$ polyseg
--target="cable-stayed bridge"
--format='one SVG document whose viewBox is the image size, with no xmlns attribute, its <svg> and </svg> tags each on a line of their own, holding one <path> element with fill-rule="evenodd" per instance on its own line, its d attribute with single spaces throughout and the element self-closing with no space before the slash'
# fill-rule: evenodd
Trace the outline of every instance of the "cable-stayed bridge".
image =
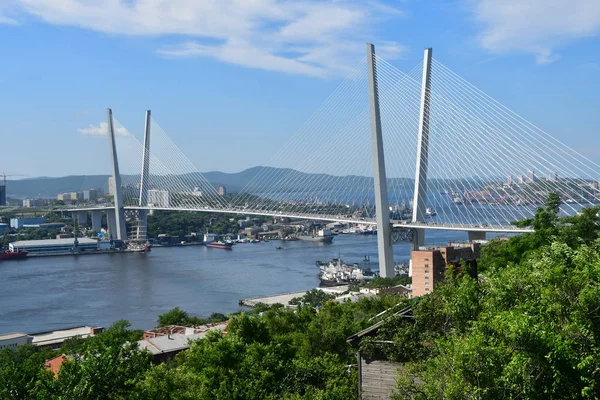
<svg viewBox="0 0 600 400">
<path fill-rule="evenodd" d="M 424 244 L 424 231 L 428 229 L 467 230 L 471 239 L 485 238 L 485 232 L 522 233 L 532 229 L 514 226 L 514 222 L 531 217 L 552 191 L 563 198 L 562 213 L 570 216 L 599 201 L 600 167 L 482 92 L 433 57 L 431 49 L 425 50 L 423 61 L 406 74 L 375 54 L 374 46 L 367 44 L 367 56 L 351 70 L 346 78 L 309 119 L 281 148 L 268 164 L 247 180 L 234 195 L 224 196 L 208 181 L 147 112 L 143 138 L 134 135 L 107 111 L 113 170 L 112 185 L 115 201 L 109 212 L 109 229 L 115 238 L 126 239 L 125 216 L 137 218 L 139 231 L 145 231 L 148 210 L 169 210 L 259 215 L 377 225 L 381 276 L 393 276 L 392 244 L 399 240 L 412 241 L 414 249 Z M 97 208 L 76 210 L 99 212 Z"/>
</svg>

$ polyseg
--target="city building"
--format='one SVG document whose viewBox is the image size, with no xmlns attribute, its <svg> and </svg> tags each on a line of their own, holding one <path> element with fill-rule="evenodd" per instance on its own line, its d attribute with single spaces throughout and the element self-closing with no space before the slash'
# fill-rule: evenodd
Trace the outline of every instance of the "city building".
<svg viewBox="0 0 600 400">
<path fill-rule="evenodd" d="M 78 338 L 87 338 L 91 336 L 94 336 L 104 331 L 104 327 L 82 326 L 53 331 L 40 332 L 31 334 L 32 339 L 31 343 L 39 347 L 46 347 L 54 350 L 59 349 L 65 340 L 77 337 Z"/>
<path fill-rule="evenodd" d="M 83 200 L 83 193 L 81 192 L 71 192 L 70 195 L 70 200 L 74 201 Z"/>
<path fill-rule="evenodd" d="M 558 176 L 557 172 L 551 172 L 548 174 L 547 181 L 551 181 L 553 182 L 558 180 Z"/>
<path fill-rule="evenodd" d="M 94 201 L 103 196 L 103 190 L 101 189 L 87 189 L 89 190 L 85 190 L 82 192 L 83 198 L 83 200 L 88 201 Z"/>
<path fill-rule="evenodd" d="M 513 179 L 512 176 L 508 176 L 507 183 L 509 186 L 513 185 L 514 181 L 513 183 Z"/>
<path fill-rule="evenodd" d="M 7 205 L 6 198 L 6 186 L 1 184 L 0 185 L 0 206 L 5 206 Z"/>
<path fill-rule="evenodd" d="M 70 201 L 71 199 L 71 193 L 69 192 L 70 193 L 66 193 L 58 194 L 57 196 L 57 200 L 62 201 Z"/>
<path fill-rule="evenodd" d="M 422 296 L 431 292 L 435 289 L 435 286 L 444 280 L 446 270 L 449 265 L 454 265 L 458 267 L 461 261 L 467 263 L 471 268 L 470 274 L 476 276 L 477 265 L 476 262 L 480 255 L 480 242 L 473 242 L 468 244 L 462 243 L 449 243 L 445 246 L 438 247 L 434 246 L 424 246 L 417 250 L 412 251 L 411 258 L 412 282 L 412 296 L 417 297 Z"/>
<path fill-rule="evenodd" d="M 219 185 L 217 189 L 218 195 L 223 196 L 227 195 L 226 194 L 226 187 L 221 185 L 220 187 Z"/>
<path fill-rule="evenodd" d="M 150 189 L 148 192 L 148 205 L 155 207 L 169 207 L 170 202 L 169 201 L 170 196 L 169 191 L 165 190 L 154 189 Z"/>
<path fill-rule="evenodd" d="M 532 184 L 533 183 L 536 181 L 536 177 L 534 172 L 530 170 L 528 171 L 527 172 L 526 179 L 526 183 Z"/>
<path fill-rule="evenodd" d="M 2 223 L 0 223 L 0 232 L 4 232 L 8 230 L 9 228 L 8 224 Z"/>
<path fill-rule="evenodd" d="M 8 334 L 0 334 L 0 351 L 6 348 L 16 349 L 18 346 L 32 343 L 32 337 L 24 333 L 10 333 Z"/>
<path fill-rule="evenodd" d="M 47 217 L 29 217 L 27 218 L 10 218 L 10 227 L 16 229 L 20 229 L 26 227 L 37 227 L 41 224 L 47 223 Z"/>
<path fill-rule="evenodd" d="M 26 199 L 24 200 L 23 201 L 23 207 L 26 208 L 38 207 L 42 206 L 46 204 L 46 201 L 43 199 Z"/>
<path fill-rule="evenodd" d="M 520 184 L 523 184 L 525 180 L 523 175 L 519 175 L 517 178 L 517 182 Z"/>
<path fill-rule="evenodd" d="M 138 341 L 139 350 L 147 350 L 152 354 L 154 363 L 158 363 L 165 362 L 172 359 L 178 353 L 189 348 L 189 341 L 204 338 L 209 331 L 216 330 L 226 334 L 229 321 L 215 323 L 192 327 L 188 327 L 172 325 L 145 331 L 143 336 L 143 340 Z"/>
<path fill-rule="evenodd" d="M 46 361 L 45 360 L 44 366 L 47 372 L 48 371 L 49 371 L 53 373 L 55 378 L 58 378 L 58 375 L 60 371 L 61 366 L 66 362 L 72 359 L 72 357 L 62 354 L 57 356 Z"/>
<path fill-rule="evenodd" d="M 9 251 L 26 251 L 31 254 L 53 254 L 68 253 L 76 251 L 95 251 L 99 250 L 99 243 L 96 239 L 82 238 L 78 239 L 77 248 L 75 245 L 73 237 L 68 239 L 54 239 L 17 241 L 9 244 Z"/>
</svg>

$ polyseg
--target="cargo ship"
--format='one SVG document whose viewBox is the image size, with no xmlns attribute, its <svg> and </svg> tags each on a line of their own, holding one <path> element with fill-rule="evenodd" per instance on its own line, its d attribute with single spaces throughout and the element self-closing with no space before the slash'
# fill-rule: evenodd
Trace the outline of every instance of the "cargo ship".
<svg viewBox="0 0 600 400">
<path fill-rule="evenodd" d="M 203 243 L 208 247 L 211 247 L 225 249 L 232 249 L 233 245 L 233 243 L 229 242 L 216 242 L 212 241 L 214 242 L 207 242 Z"/>
<path fill-rule="evenodd" d="M 27 256 L 28 252 L 24 251 L 12 251 L 14 252 L 9 251 L 5 251 L 5 252 L 0 253 L 0 261 L 8 260 L 21 259 L 25 259 Z"/>
</svg>

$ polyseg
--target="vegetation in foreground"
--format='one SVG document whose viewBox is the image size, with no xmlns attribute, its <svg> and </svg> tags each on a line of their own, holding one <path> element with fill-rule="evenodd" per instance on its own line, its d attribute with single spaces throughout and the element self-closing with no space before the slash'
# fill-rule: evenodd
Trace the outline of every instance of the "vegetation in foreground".
<svg viewBox="0 0 600 400">
<path fill-rule="evenodd" d="M 413 319 L 389 319 L 372 340 L 364 340 L 360 348 L 366 354 L 382 353 L 403 365 L 395 397 L 399 399 L 450 399 L 459 398 L 494 399 L 502 398 L 529 399 L 600 398 L 600 221 L 597 208 L 585 209 L 578 217 L 558 218 L 559 198 L 551 196 L 546 206 L 539 209 L 534 218 L 524 223 L 535 226 L 535 232 L 505 240 L 497 238 L 484 247 L 479 267 L 482 274 L 477 281 L 465 275 L 448 273 L 446 282 L 429 295 L 413 302 Z M 140 352 L 133 344 L 141 332 L 128 330 L 126 321 L 119 322 L 99 336 L 83 341 L 69 341 L 61 351 L 76 356 L 62 368 L 57 380 L 44 370 L 43 362 L 55 354 L 29 346 L 0 352 L 0 398 L 131 399 L 351 399 L 357 397 L 357 378 L 353 351 L 345 341 L 346 337 L 372 324 L 370 317 L 405 300 L 391 296 L 376 296 L 353 303 L 321 302 L 319 313 L 310 303 L 321 301 L 308 294 L 296 311 L 286 310 L 277 305 L 259 307 L 252 312 L 232 316 L 228 334 L 211 333 L 207 338 L 193 342 L 189 350 L 180 353 L 172 363 L 153 366 L 148 354 Z M 177 309 L 160 317 L 161 324 L 196 322 L 194 318 Z"/>
</svg>

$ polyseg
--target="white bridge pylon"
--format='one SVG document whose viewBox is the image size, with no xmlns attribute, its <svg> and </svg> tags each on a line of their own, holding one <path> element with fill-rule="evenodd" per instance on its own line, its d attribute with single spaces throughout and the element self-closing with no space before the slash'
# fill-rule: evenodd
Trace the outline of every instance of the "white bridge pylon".
<svg viewBox="0 0 600 400">
<path fill-rule="evenodd" d="M 232 194 L 224 196 L 204 177 L 147 112 L 144 137 L 134 135 L 115 119 L 109 125 L 116 144 L 116 172 L 120 171 L 122 206 L 115 204 L 121 210 L 162 210 L 215 212 L 286 217 L 360 224 L 377 225 L 380 236 L 379 250 L 383 277 L 393 273 L 393 259 L 382 252 L 391 250 L 393 230 L 410 230 L 414 247 L 423 245 L 425 229 L 443 229 L 473 232 L 525 232 L 531 229 L 515 227 L 512 223 L 532 216 L 552 191 L 563 199 L 562 214 L 571 215 L 598 202 L 600 170 L 598 165 L 549 135 L 469 83 L 433 57 L 430 49 L 425 50 L 424 61 L 405 73 L 375 54 L 374 46 L 367 45 L 367 54 L 305 123 L 283 145 L 267 164 L 247 171 L 249 178 L 242 186 L 226 188 Z"/>
</svg>

